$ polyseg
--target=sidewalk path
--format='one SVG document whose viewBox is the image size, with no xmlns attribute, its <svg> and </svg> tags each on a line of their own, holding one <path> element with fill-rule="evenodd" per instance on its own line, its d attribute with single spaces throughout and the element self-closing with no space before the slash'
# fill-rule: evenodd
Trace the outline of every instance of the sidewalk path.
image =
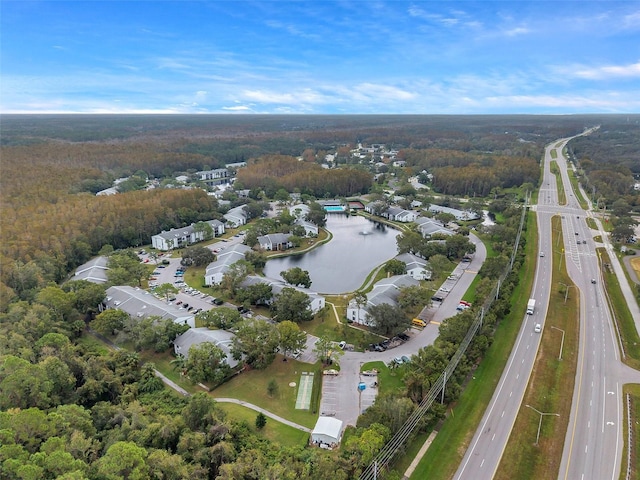
<svg viewBox="0 0 640 480">
<path fill-rule="evenodd" d="M 217 402 L 226 403 L 234 403 L 251 409 L 262 413 L 267 416 L 284 424 L 288 425 L 304 432 L 311 433 L 311 429 L 295 423 L 285 419 L 266 410 L 253 404 L 238 399 L 230 398 L 219 398 L 213 397 Z"/>
</svg>

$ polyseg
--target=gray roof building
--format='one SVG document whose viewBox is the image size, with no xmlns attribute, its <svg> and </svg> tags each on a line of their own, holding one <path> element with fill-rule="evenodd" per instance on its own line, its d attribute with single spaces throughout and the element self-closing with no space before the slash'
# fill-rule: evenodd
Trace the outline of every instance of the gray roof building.
<svg viewBox="0 0 640 480">
<path fill-rule="evenodd" d="M 142 319 L 151 316 L 157 316 L 164 319 L 170 319 L 177 323 L 186 324 L 194 327 L 194 316 L 185 310 L 171 304 L 167 304 L 166 301 L 159 299 L 147 291 L 141 289 L 128 286 L 112 286 L 107 289 L 105 302 L 104 303 L 107 308 L 119 309 L 127 313 L 133 318 L 137 318 Z"/>
<path fill-rule="evenodd" d="M 105 256 L 99 256 L 78 267 L 75 272 L 73 280 L 75 281 L 80 280 L 86 280 L 94 283 L 103 284 L 107 282 L 108 258 Z"/>
<path fill-rule="evenodd" d="M 227 364 L 231 367 L 238 365 L 238 361 L 234 359 L 231 353 L 231 347 L 233 339 L 236 336 L 232 333 L 224 330 L 211 330 L 205 327 L 192 328 L 177 337 L 174 342 L 174 350 L 176 354 L 180 354 L 187 358 L 191 346 L 198 345 L 207 342 L 213 343 L 219 347 L 225 352 Z"/>
</svg>

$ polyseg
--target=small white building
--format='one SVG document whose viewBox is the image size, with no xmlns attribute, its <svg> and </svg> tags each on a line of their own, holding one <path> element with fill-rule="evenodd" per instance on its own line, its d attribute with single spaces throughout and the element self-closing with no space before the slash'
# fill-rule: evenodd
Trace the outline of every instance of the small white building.
<svg viewBox="0 0 640 480">
<path fill-rule="evenodd" d="M 369 307 L 385 304 L 397 306 L 397 302 L 401 289 L 406 287 L 419 285 L 418 281 L 408 275 L 397 275 L 382 279 L 374 284 L 373 288 L 367 295 L 367 302 L 363 305 L 359 305 L 352 299 L 347 306 L 347 319 L 366 326 L 371 326 L 371 319 L 368 311 Z"/>
<path fill-rule="evenodd" d="M 256 275 L 249 275 L 241 284 L 242 287 L 246 287 L 260 283 L 263 283 L 271 286 L 273 296 L 280 294 L 284 288 L 292 288 L 307 295 L 310 302 L 309 307 L 312 313 L 316 314 L 325 307 L 325 298 L 312 290 L 306 288 L 285 283 L 284 281 Z"/>
<path fill-rule="evenodd" d="M 205 232 L 200 230 L 196 231 L 193 224 L 182 228 L 172 229 L 152 236 L 152 246 L 161 251 L 166 251 L 178 248 L 183 248 L 192 244 L 205 240 Z M 225 227 L 223 223 L 216 219 L 205 222 L 210 226 L 212 230 L 213 237 L 221 235 L 225 232 Z"/>
<path fill-rule="evenodd" d="M 332 448 L 336 446 L 340 443 L 342 434 L 343 425 L 342 421 L 333 417 L 320 416 L 311 434 L 311 443 L 324 448 Z"/>
<path fill-rule="evenodd" d="M 245 259 L 245 254 L 252 249 L 244 244 L 236 244 L 218 253 L 216 260 L 208 265 L 205 272 L 205 285 L 210 286 L 220 284 L 225 274 L 232 264 Z"/>
<path fill-rule="evenodd" d="M 428 267 L 427 261 L 417 256 L 410 253 L 404 253 L 395 257 L 395 259 L 403 262 L 406 266 L 406 274 L 417 280 L 430 280 L 432 275 L 431 271 Z"/>
<path fill-rule="evenodd" d="M 247 220 L 247 216 L 244 207 L 246 206 L 242 205 L 237 207 L 230 209 L 227 213 L 223 215 L 228 225 L 233 228 L 245 225 Z"/>
</svg>

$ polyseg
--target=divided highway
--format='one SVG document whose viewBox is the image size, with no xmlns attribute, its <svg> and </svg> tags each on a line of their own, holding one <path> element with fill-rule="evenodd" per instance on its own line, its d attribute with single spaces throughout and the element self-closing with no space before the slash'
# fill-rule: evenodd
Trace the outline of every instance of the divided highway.
<svg viewBox="0 0 640 480">
<path fill-rule="evenodd" d="M 570 137 L 550 144 L 545 151 L 543 182 L 535 208 L 538 220 L 540 250 L 531 299 L 536 299 L 536 310 L 532 316 L 525 315 L 516 343 L 490 404 L 454 478 L 479 480 L 493 478 L 497 469 L 521 404 L 535 360 L 541 336 L 534 332 L 534 324 L 541 323 L 543 331 L 550 291 L 552 274 L 551 252 L 562 248 L 568 272 L 580 292 L 580 345 L 576 380 L 571 414 L 558 478 L 562 480 L 616 479 L 620 471 L 623 441 L 622 434 L 622 384 L 630 382 L 640 382 L 640 373 L 625 366 L 620 362 L 617 342 L 610 313 L 607 306 L 596 253 L 596 243 L 585 219 L 590 213 L 581 208 L 573 192 L 566 168 L 566 162 L 562 152 Z M 559 207 L 556 181 L 550 170 L 551 160 L 556 160 L 560 168 L 563 187 L 567 195 L 567 204 Z M 564 246 L 552 245 L 551 217 L 561 214 Z"/>
</svg>

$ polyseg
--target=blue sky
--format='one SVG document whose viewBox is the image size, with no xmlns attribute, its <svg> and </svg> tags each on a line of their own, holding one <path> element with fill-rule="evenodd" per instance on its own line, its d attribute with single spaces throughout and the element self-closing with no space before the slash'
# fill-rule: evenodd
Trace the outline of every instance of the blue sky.
<svg viewBox="0 0 640 480">
<path fill-rule="evenodd" d="M 640 113 L 640 2 L 610 1 L 374 1 L 242 1 L 47 1 L 1 0 L 0 5 L 0 113 L 149 113 L 480 114 Z"/>
</svg>

